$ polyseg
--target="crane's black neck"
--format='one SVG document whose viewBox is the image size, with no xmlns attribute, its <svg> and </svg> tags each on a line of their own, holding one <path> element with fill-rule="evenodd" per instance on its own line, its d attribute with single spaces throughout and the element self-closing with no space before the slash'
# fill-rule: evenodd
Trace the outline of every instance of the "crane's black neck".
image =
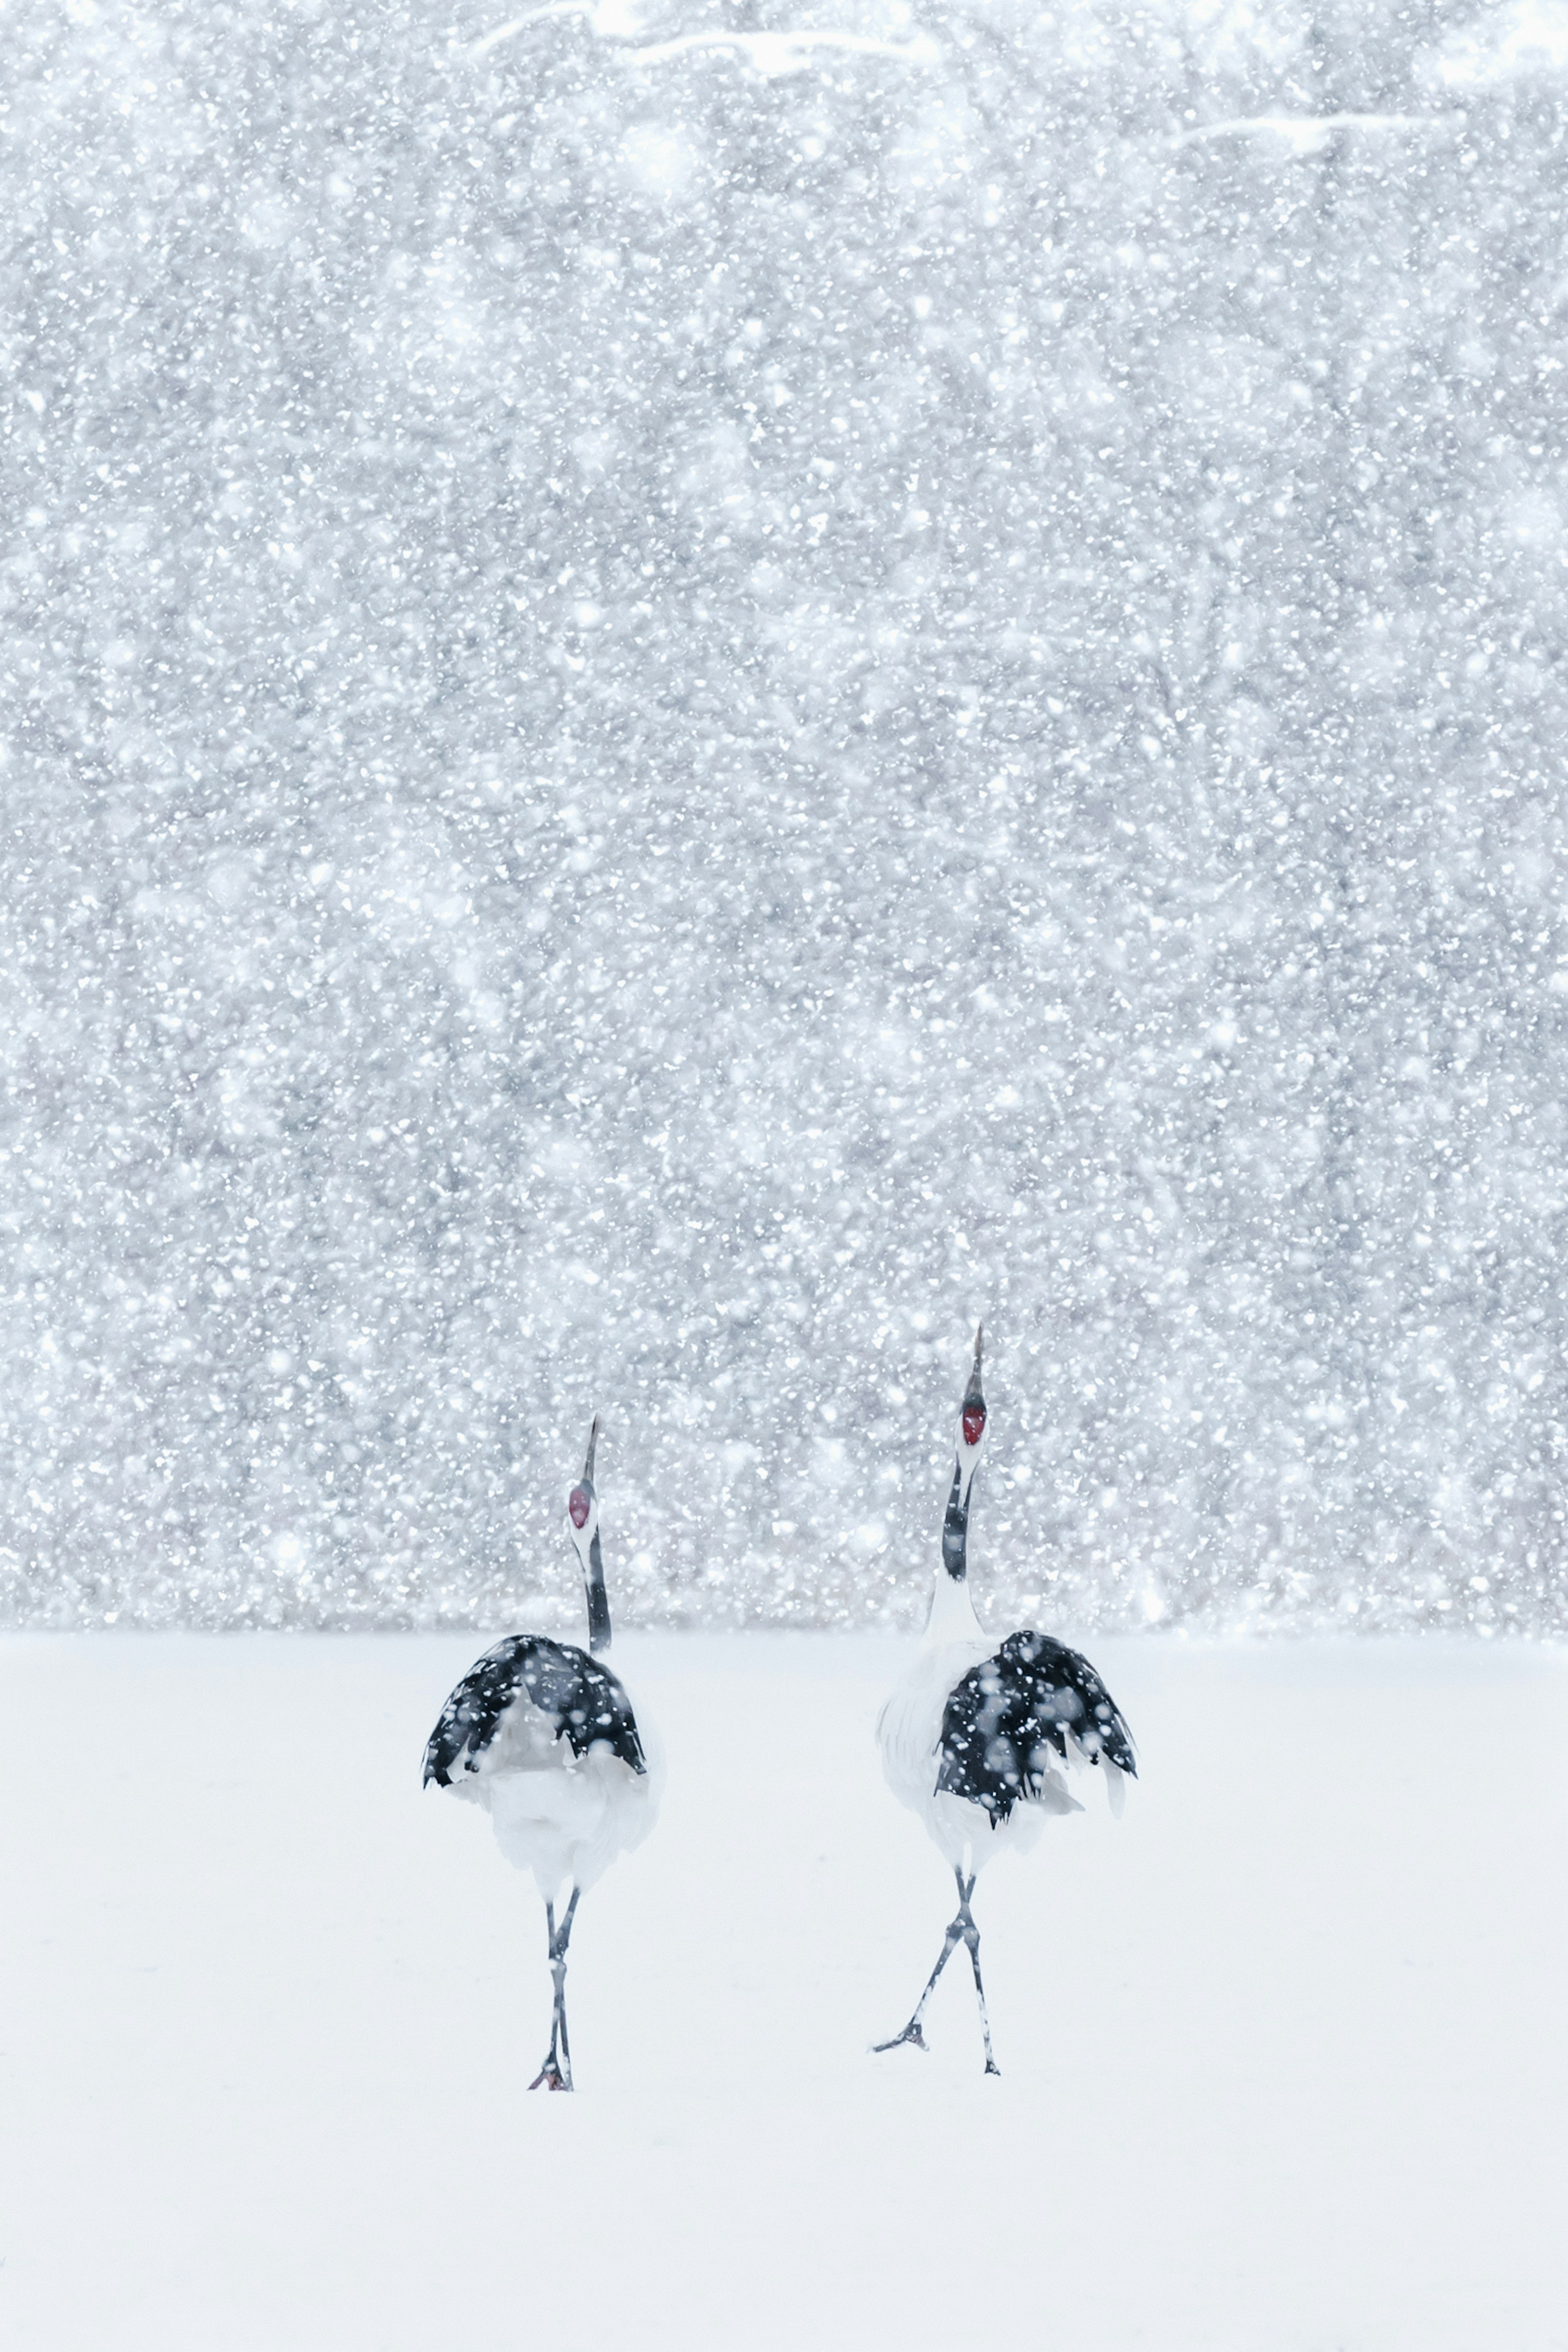
<svg viewBox="0 0 1568 2352">
<path fill-rule="evenodd" d="M 589 1622 L 589 1649 L 595 1654 L 609 1652 L 611 1645 L 611 1622 L 604 1576 L 599 1535 L 596 1527 L 590 1543 L 587 1576 L 585 1581 Z"/>
<path fill-rule="evenodd" d="M 967 1570 L 967 1535 L 969 1514 L 969 1497 L 973 1491 L 973 1480 L 965 1492 L 962 1462 L 957 1462 L 946 1508 L 942 1534 L 942 1562 L 948 1576 L 956 1584 L 965 1580 Z"/>
</svg>

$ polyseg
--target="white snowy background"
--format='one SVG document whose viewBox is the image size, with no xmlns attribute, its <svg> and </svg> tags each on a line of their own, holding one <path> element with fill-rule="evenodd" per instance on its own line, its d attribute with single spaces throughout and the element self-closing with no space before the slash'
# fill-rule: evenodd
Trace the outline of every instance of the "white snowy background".
<svg viewBox="0 0 1568 2352">
<path fill-rule="evenodd" d="M 616 1605 L 631 1623 L 909 1623 L 919 1609 L 967 1328 L 988 1319 L 995 1417 L 980 1535 L 996 1606 L 1099 1627 L 1562 1625 L 1567 1024 L 1564 332 L 1568 14 L 1559 5 L 877 5 L 439 6 L 16 4 L 5 9 L 0 190 L 3 370 L 0 1609 L 20 1624 L 459 1626 L 573 1610 L 571 1581 L 537 1528 L 597 1406 Z"/>
</svg>

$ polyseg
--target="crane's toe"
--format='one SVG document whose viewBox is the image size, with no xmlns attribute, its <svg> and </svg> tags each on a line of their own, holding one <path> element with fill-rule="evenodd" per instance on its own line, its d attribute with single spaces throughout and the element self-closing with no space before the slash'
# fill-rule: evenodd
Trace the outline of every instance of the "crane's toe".
<svg viewBox="0 0 1568 2352">
<path fill-rule="evenodd" d="M 908 2043 L 922 2052 L 928 2050 L 920 2022 L 912 2021 L 899 2035 L 880 2044 L 873 2045 L 873 2054 L 879 2054 Z"/>
<path fill-rule="evenodd" d="M 563 2075 L 554 2059 L 548 2059 L 539 2074 L 530 2085 L 530 2090 L 536 2090 L 542 2086 L 552 2091 L 571 2092 L 573 2086 L 569 2079 Z"/>
</svg>

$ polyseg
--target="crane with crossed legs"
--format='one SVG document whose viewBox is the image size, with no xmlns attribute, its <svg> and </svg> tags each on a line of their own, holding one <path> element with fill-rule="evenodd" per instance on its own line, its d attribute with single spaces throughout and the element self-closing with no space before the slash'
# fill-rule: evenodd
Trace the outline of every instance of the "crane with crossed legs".
<svg viewBox="0 0 1568 2352">
<path fill-rule="evenodd" d="M 595 1415 L 583 1472 L 566 1497 L 567 1531 L 583 1572 L 589 1623 L 589 1651 L 538 1634 L 512 1634 L 487 1652 L 450 1694 L 426 1748 L 423 1778 L 485 1807 L 504 1856 L 521 1869 L 531 1870 L 544 1904 L 553 1992 L 550 2051 L 531 2089 L 573 2090 L 564 1999 L 566 1956 L 579 1901 L 618 1854 L 642 1843 L 655 1823 L 662 1783 L 662 1756 L 646 1718 L 636 1713 L 624 1685 L 604 1661 L 611 1644 L 611 1622 L 604 1576 L 594 1470 L 599 1423 Z M 558 1922 L 555 1906 L 567 1886 L 571 1889 Z"/>
<path fill-rule="evenodd" d="M 977 1331 L 972 1369 L 960 1412 L 957 1452 L 927 1626 L 919 1652 L 882 1709 L 876 1729 L 885 1772 L 895 1795 L 920 1817 L 955 1875 L 959 1902 L 935 1966 L 907 2025 L 877 2051 L 910 2044 L 924 2050 L 922 2018 L 931 1993 L 961 1940 L 972 1964 L 988 2074 L 998 2074 L 991 2042 L 972 1899 L 979 1871 L 1003 1850 L 1032 1846 L 1046 1819 L 1083 1810 L 1067 1788 L 1067 1770 L 1096 1767 L 1106 1782 L 1112 1811 L 1119 1814 L 1135 1763 L 1128 1727 L 1095 1670 L 1083 1657 L 1043 1632 L 1022 1630 L 999 1642 L 979 1625 L 968 1583 L 967 1541 L 973 1485 L 988 1424 L 982 1380 L 983 1331 Z"/>
</svg>

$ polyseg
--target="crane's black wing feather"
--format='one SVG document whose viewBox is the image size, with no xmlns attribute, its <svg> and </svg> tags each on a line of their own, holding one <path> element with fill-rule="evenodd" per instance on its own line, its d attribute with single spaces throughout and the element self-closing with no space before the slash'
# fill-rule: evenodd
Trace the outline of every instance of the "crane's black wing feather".
<svg viewBox="0 0 1568 2352">
<path fill-rule="evenodd" d="M 985 1807 L 995 1825 L 1006 1820 L 1017 1802 L 1037 1797 L 1053 1758 L 1066 1762 L 1069 1735 L 1096 1765 L 1103 1759 L 1135 1778 L 1136 1768 L 1128 1727 L 1094 1669 L 1083 1657 L 1046 1634 L 1021 1630 L 963 1678 L 949 1695 L 942 1719 L 936 1787 Z"/>
<path fill-rule="evenodd" d="M 505 1713 L 522 1691 L 555 1727 L 555 1738 L 566 1737 L 576 1758 L 600 1741 L 638 1774 L 647 1769 L 631 1701 L 616 1675 L 583 1650 L 540 1636 L 515 1635 L 496 1645 L 479 1660 L 452 1693 L 426 1747 L 423 1780 L 450 1787 L 453 1768 L 476 1773 Z"/>
</svg>

